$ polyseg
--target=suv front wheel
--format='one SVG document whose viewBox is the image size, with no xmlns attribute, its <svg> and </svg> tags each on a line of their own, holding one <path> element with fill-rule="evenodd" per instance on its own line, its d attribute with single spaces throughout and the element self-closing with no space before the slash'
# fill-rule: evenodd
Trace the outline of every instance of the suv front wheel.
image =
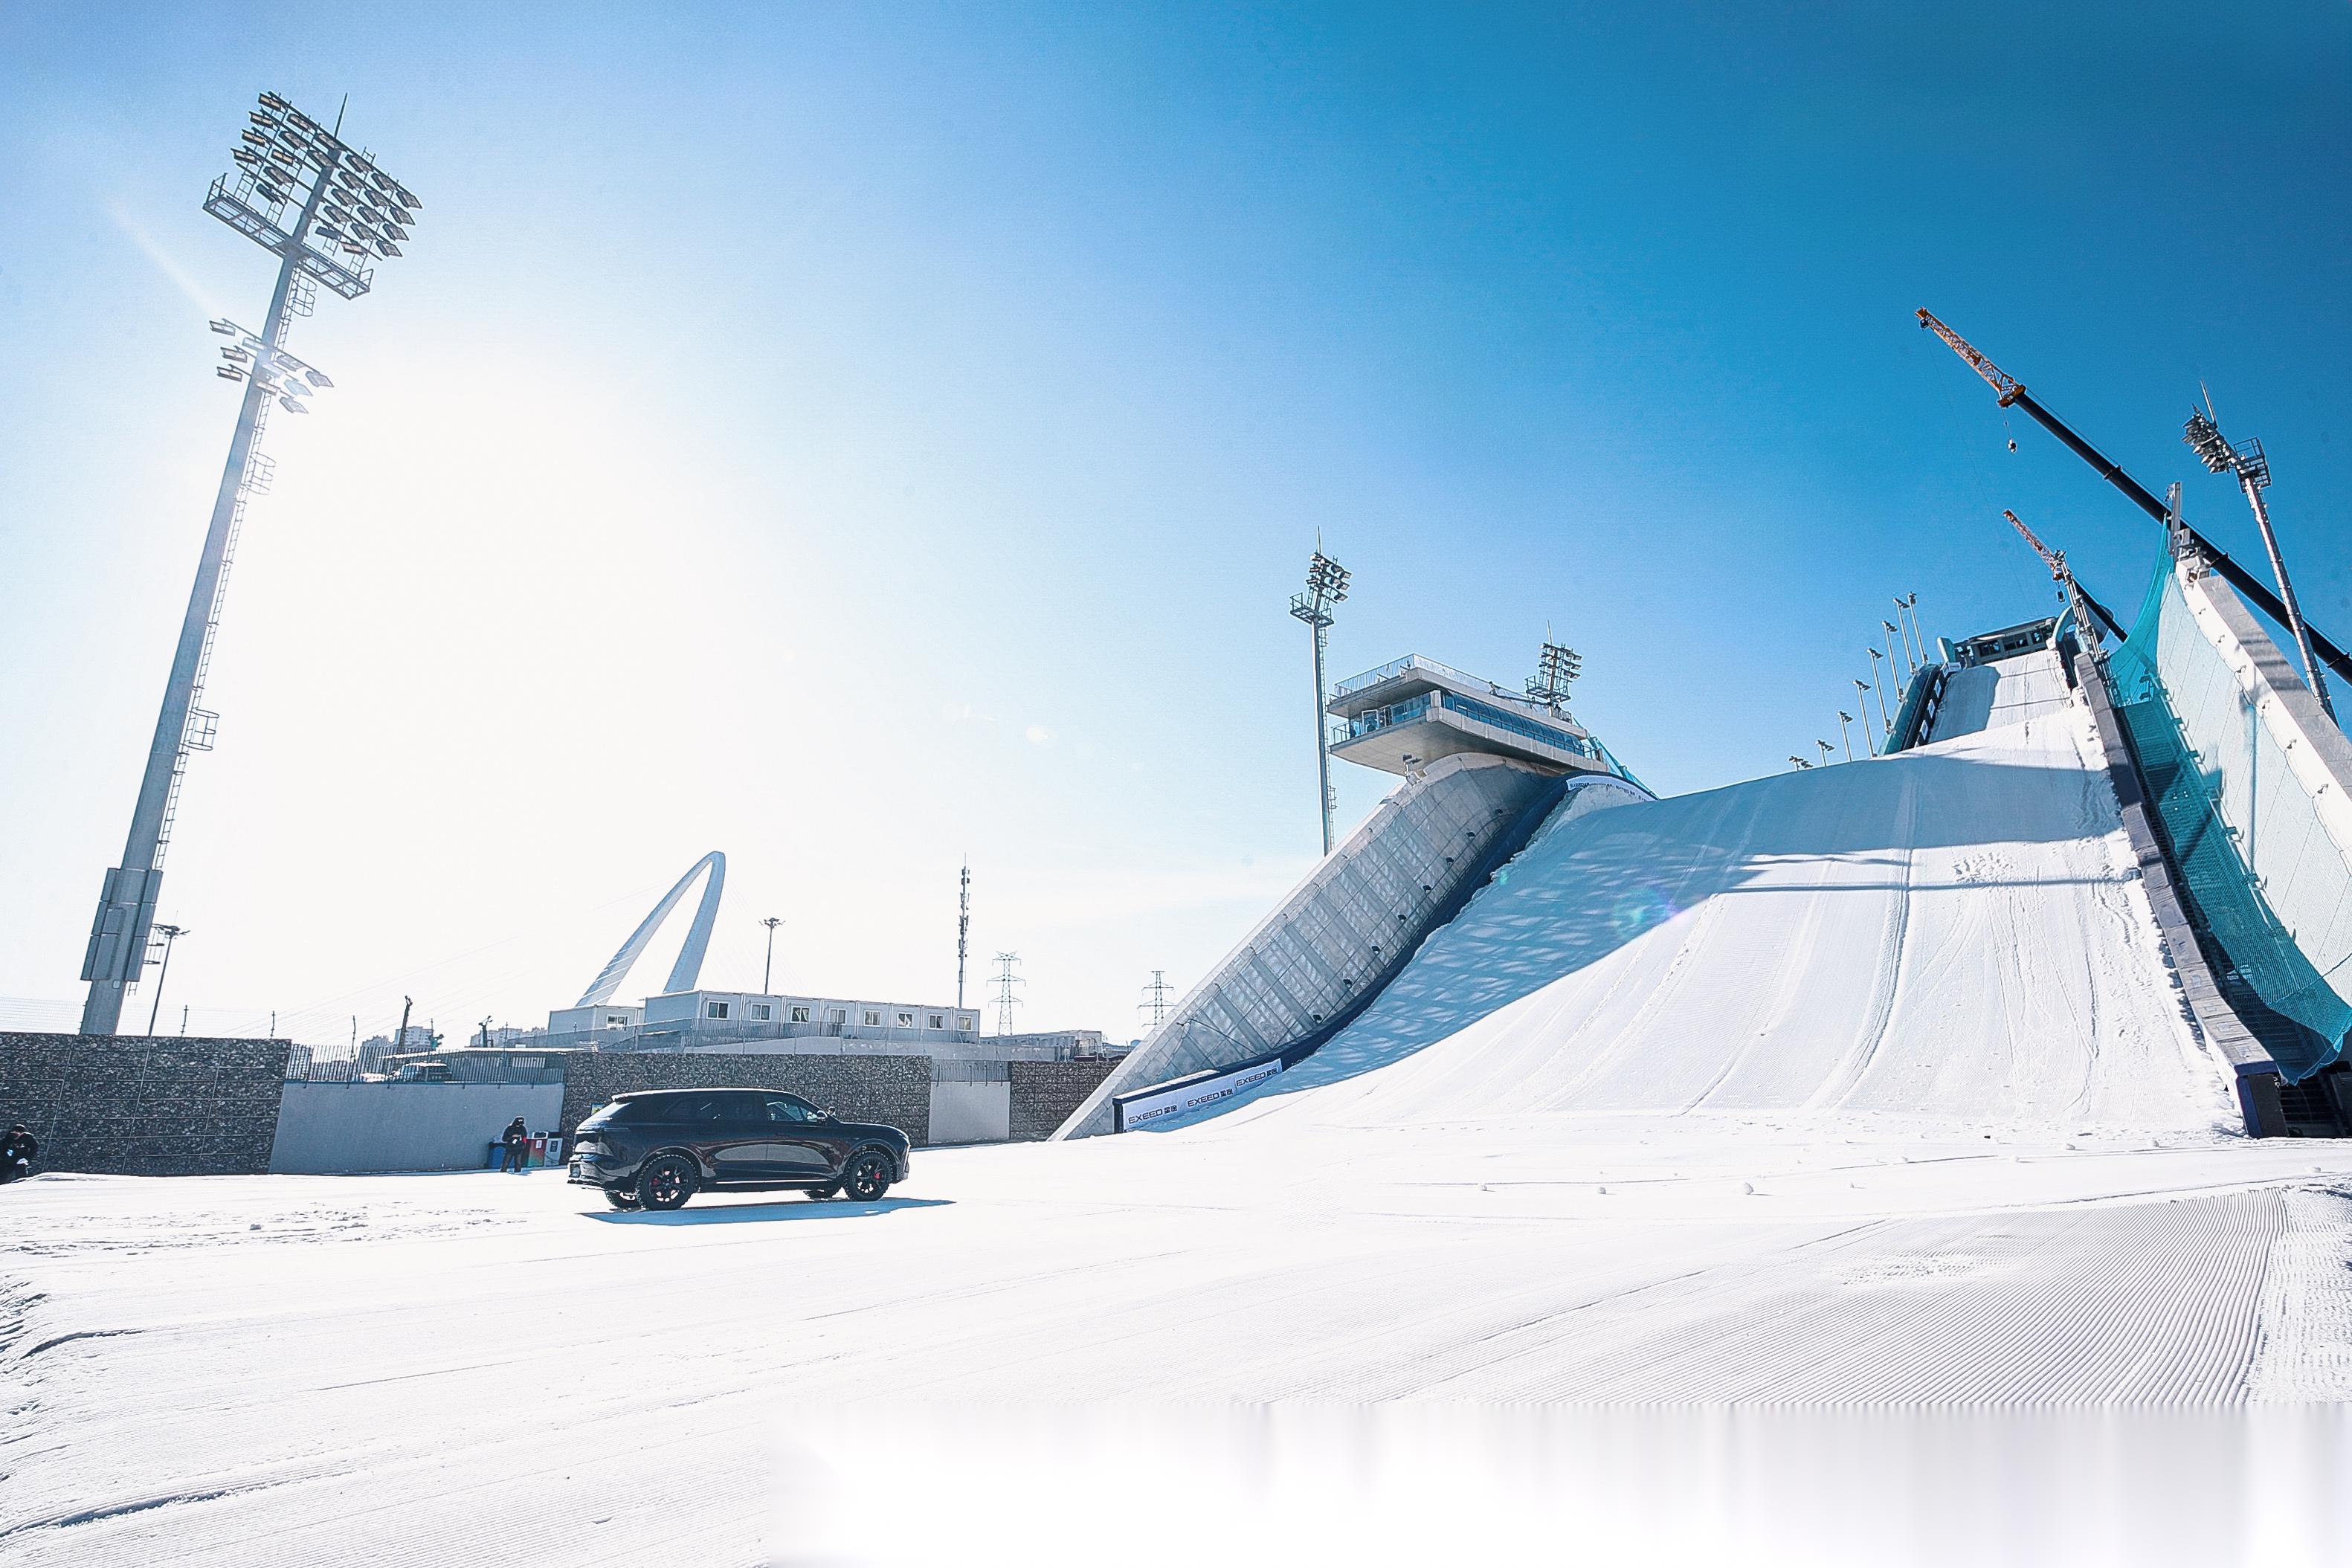
<svg viewBox="0 0 2352 1568">
<path fill-rule="evenodd" d="M 844 1174 L 842 1186 L 848 1197 L 858 1201 L 875 1201 L 886 1195 L 894 1173 L 894 1163 L 885 1152 L 871 1147 L 861 1150 L 852 1157 Z"/>
<path fill-rule="evenodd" d="M 640 1172 L 635 1186 L 636 1197 L 645 1209 L 657 1211 L 673 1210 L 682 1207 L 694 1194 L 698 1186 L 697 1173 L 689 1163 L 682 1157 L 672 1155 L 652 1161 Z"/>
</svg>

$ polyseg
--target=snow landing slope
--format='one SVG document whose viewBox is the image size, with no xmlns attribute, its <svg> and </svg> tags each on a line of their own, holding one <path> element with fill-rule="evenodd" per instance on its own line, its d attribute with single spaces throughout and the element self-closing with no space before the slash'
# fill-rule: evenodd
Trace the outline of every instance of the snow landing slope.
<svg viewBox="0 0 2352 1568">
<path fill-rule="evenodd" d="M 1984 685 L 1941 729 L 1988 727 L 1890 758 L 1780 775 L 1698 795 L 1613 808 L 1548 829 L 1425 947 L 1361 1019 L 1322 1051 L 1226 1114 L 1251 1124 L 1303 1118 L 1338 1126 L 1586 1115 L 1913 1118 L 1982 1131 L 2222 1133 L 2238 1124 L 2226 1069 L 2203 1050 L 2183 1018 L 2086 715 L 2065 696 L 2046 653 Z"/>
</svg>

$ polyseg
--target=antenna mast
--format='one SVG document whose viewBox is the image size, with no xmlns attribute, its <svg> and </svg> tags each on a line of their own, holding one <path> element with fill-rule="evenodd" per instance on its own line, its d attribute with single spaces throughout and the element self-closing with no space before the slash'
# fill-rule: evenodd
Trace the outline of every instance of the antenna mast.
<svg viewBox="0 0 2352 1568">
<path fill-rule="evenodd" d="M 964 1003 L 970 914 L 970 894 L 971 876 L 967 861 L 961 871 L 957 953 L 958 957 L 957 973 L 956 1005 L 960 1010 Z"/>
</svg>

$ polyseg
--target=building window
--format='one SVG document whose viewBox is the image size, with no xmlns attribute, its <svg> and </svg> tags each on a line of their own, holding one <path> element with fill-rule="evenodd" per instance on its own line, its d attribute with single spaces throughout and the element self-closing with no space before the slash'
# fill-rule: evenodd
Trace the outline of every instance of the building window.
<svg viewBox="0 0 2352 1568">
<path fill-rule="evenodd" d="M 605 1021 L 605 1027 L 609 1029 L 621 1029 L 628 1027 L 628 1020 L 625 1015 L 606 1015 Z"/>
<path fill-rule="evenodd" d="M 808 1023 L 811 1019 L 811 1011 L 807 1006 L 795 1005 L 790 1008 L 790 1021 L 796 1023 Z"/>
<path fill-rule="evenodd" d="M 974 1032 L 977 1028 L 976 1015 L 960 1015 L 958 1028 L 964 1032 Z"/>
<path fill-rule="evenodd" d="M 730 1004 L 724 1001 L 715 1000 L 707 1000 L 705 1008 L 705 1018 L 714 1019 L 724 1019 L 730 1017 Z"/>
<path fill-rule="evenodd" d="M 898 1010 L 896 1015 L 898 1027 L 910 1029 L 914 1027 L 915 1016 L 911 1010 Z"/>
<path fill-rule="evenodd" d="M 832 1009 L 828 1010 L 827 1022 L 836 1026 L 843 1025 L 845 1021 L 845 1010 L 841 1009 Z"/>
<path fill-rule="evenodd" d="M 943 1029 L 945 1026 L 943 1015 L 930 1013 L 928 1017 L 928 1028 L 934 1030 Z"/>
<path fill-rule="evenodd" d="M 864 1024 L 868 1027 L 877 1027 L 883 1022 L 879 1010 L 868 1009 L 864 1012 Z"/>
<path fill-rule="evenodd" d="M 747 1004 L 747 1018 L 755 1020 L 766 1021 L 772 1019 L 772 1004 L 761 1003 Z"/>
</svg>

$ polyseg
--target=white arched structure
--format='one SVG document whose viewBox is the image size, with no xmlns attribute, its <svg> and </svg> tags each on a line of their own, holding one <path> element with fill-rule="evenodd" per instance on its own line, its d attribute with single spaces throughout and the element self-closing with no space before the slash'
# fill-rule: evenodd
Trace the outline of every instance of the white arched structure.
<svg viewBox="0 0 2352 1568">
<path fill-rule="evenodd" d="M 591 1008 L 610 1002 L 620 984 L 667 916 L 697 877 L 708 869 L 709 877 L 687 936 L 664 990 L 672 993 L 694 989 L 708 947 L 723 890 L 725 869 L 724 852 L 711 852 L 697 862 L 661 899 L 598 975 L 575 1006 Z"/>
</svg>

